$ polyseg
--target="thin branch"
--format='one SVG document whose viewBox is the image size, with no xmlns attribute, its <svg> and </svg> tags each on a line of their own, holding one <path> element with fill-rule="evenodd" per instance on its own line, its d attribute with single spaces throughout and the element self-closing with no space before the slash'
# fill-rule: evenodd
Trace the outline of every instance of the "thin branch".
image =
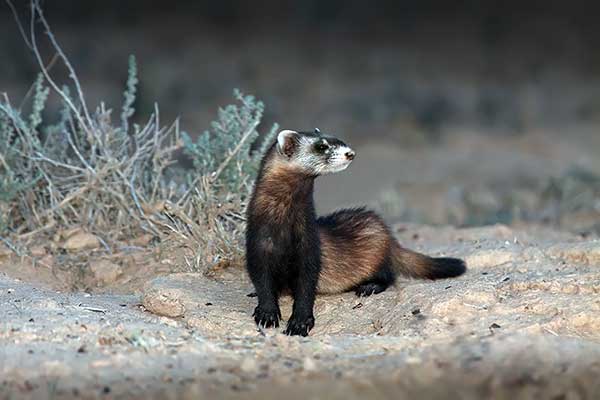
<svg viewBox="0 0 600 400">
<path fill-rule="evenodd" d="M 42 73 L 55 92 L 59 94 L 62 99 L 66 103 L 76 116 L 82 128 L 86 130 L 86 132 L 91 133 L 91 125 L 88 127 L 85 122 L 79 111 L 70 98 L 64 91 L 60 89 L 56 83 L 52 78 L 46 68 L 38 48 L 35 36 L 35 18 L 37 6 L 37 0 L 32 0 L 31 5 L 30 35 L 31 39 L 31 47 Z"/>
<path fill-rule="evenodd" d="M 11 169 L 5 159 L 3 155 L 0 152 L 0 164 L 4 167 L 7 172 L 11 172 Z"/>
<path fill-rule="evenodd" d="M 23 98 L 19 106 L 18 110 L 21 111 L 28 98 L 29 98 L 35 87 L 36 83 L 36 82 L 32 83 L 32 84 Z M 49 72 L 55 64 L 58 59 L 58 53 L 55 53 L 49 63 L 45 67 Z"/>
<path fill-rule="evenodd" d="M 217 180 L 222 172 L 233 158 L 241 149 L 244 143 L 252 134 L 256 129 L 256 128 L 260 123 L 260 119 L 256 118 L 250 127 L 244 134 L 235 148 L 221 164 L 214 173 L 211 177 L 211 179 L 213 182 Z"/>
<path fill-rule="evenodd" d="M 33 49 L 31 44 L 28 40 L 26 35 L 25 30 L 20 20 L 18 13 L 11 0 L 6 0 L 6 2 L 11 10 L 18 27 L 24 41 L 29 49 Z"/>
<path fill-rule="evenodd" d="M 54 35 L 47 21 L 39 4 L 39 0 L 32 0 L 32 3 L 37 11 L 40 21 L 43 25 L 46 31 L 46 34 L 50 40 L 54 48 L 58 53 L 60 57 L 63 61 L 69 72 L 69 76 L 74 83 L 78 94 L 81 105 L 90 127 L 91 128 L 93 127 L 93 123 L 88 111 L 85 99 L 76 73 L 69 60 L 56 40 Z"/>
<path fill-rule="evenodd" d="M 78 167 L 62 163 L 51 159 L 38 152 L 36 152 L 37 157 L 27 157 L 30 159 L 36 161 L 44 161 L 49 163 L 57 167 L 61 167 L 67 169 L 75 170 L 81 172 L 85 172 L 85 169 Z"/>
<path fill-rule="evenodd" d="M 14 252 L 17 256 L 21 257 L 22 255 L 22 254 L 15 245 L 12 244 L 9 240 L 5 238 L 0 236 L 0 241 L 4 242 L 7 247 Z"/>
<path fill-rule="evenodd" d="M 79 159 L 82 163 L 87 169 L 89 171 L 95 176 L 96 172 L 89 164 L 81 154 L 78 148 L 75 144 L 71 135 L 71 131 L 67 129 L 66 133 L 67 139 L 71 147 Z"/>
</svg>

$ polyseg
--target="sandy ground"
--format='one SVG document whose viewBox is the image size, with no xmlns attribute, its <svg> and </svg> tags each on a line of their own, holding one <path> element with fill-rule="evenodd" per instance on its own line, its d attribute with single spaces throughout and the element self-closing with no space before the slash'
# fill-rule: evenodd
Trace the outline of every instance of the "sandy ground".
<svg viewBox="0 0 600 400">
<path fill-rule="evenodd" d="M 211 278 L 198 274 L 171 274 L 148 279 L 138 296 L 45 290 L 5 275 L 0 275 L 0 398 L 197 398 L 205 396 L 224 398 L 280 398 L 282 391 L 290 398 L 490 398 L 594 398 L 600 389 L 597 377 L 600 372 L 600 304 L 596 296 L 600 288 L 600 241 L 541 228 L 513 229 L 503 226 L 466 229 L 440 228 L 404 224 L 393 227 L 402 243 L 409 247 L 435 254 L 465 257 L 470 268 L 466 275 L 457 279 L 432 282 L 400 281 L 396 287 L 374 297 L 358 299 L 352 294 L 319 297 L 315 309 L 316 325 L 309 338 L 285 337 L 279 329 L 257 330 L 250 316 L 256 300 L 246 295 L 253 290 L 242 270 L 232 267 Z M 290 298 L 281 300 L 284 319 L 290 314 Z"/>
<path fill-rule="evenodd" d="M 183 399 L 212 398 L 281 398 L 282 392 L 290 399 L 428 398 L 573 399 L 596 398 L 600 391 L 600 242 L 594 230 L 586 228 L 598 223 L 598 207 L 594 213 L 566 220 L 564 232 L 525 223 L 471 228 L 436 227 L 404 223 L 391 226 L 403 246 L 431 254 L 461 257 L 467 261 L 469 272 L 460 278 L 433 282 L 401 280 L 395 287 L 373 297 L 358 299 L 352 293 L 319 297 L 315 307 L 316 325 L 309 338 L 285 337 L 279 329 L 257 330 L 251 317 L 257 299 L 246 296 L 253 290 L 240 264 L 209 275 L 188 272 L 177 254 L 153 245 L 152 238 L 142 237 L 111 245 L 110 250 L 80 228 L 59 233 L 45 240 L 33 240 L 23 248 L 21 258 L 0 244 L 0 399 L 105 398 Z M 406 216 L 406 210 L 422 210 L 435 223 L 446 223 L 448 210 L 459 209 L 454 215 L 469 215 L 474 209 L 453 201 L 454 185 L 475 193 L 491 181 L 511 192 L 515 181 L 541 180 L 561 175 L 569 166 L 577 163 L 597 171 L 597 138 L 575 143 L 535 134 L 529 137 L 478 141 L 474 136 L 429 149 L 400 151 L 375 142 L 360 146 L 356 163 L 348 171 L 320 180 L 315 197 L 320 213 L 345 204 L 370 203 L 387 184 L 400 193 L 390 201 Z M 282 298 L 283 318 L 290 317 L 291 300 Z"/>
</svg>

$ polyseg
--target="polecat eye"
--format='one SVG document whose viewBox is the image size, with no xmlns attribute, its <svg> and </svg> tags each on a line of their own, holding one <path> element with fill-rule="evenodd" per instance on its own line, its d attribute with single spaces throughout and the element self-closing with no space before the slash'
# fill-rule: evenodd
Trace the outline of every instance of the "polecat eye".
<svg viewBox="0 0 600 400">
<path fill-rule="evenodd" d="M 322 152 L 328 149 L 330 147 L 326 144 L 321 142 L 315 145 L 315 149 L 320 152 Z"/>
</svg>

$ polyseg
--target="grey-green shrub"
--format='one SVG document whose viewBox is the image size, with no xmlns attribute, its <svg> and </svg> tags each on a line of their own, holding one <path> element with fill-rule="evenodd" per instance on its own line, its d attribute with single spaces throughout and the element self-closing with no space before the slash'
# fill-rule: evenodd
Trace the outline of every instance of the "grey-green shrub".
<svg viewBox="0 0 600 400">
<path fill-rule="evenodd" d="M 194 143 L 188 134 L 182 133 L 185 153 L 193 160 L 194 169 L 193 174 L 204 175 L 216 172 L 220 165 L 224 163 L 233 150 L 238 150 L 236 156 L 223 169 L 215 182 L 226 191 L 238 193 L 243 195 L 247 194 L 249 185 L 255 178 L 260 160 L 265 149 L 265 145 L 259 146 L 257 150 L 253 151 L 252 146 L 260 135 L 257 128 L 261 121 L 264 111 L 264 104 L 252 96 L 243 94 L 238 90 L 234 90 L 234 96 L 237 102 L 218 110 L 218 118 L 210 124 L 210 129 L 203 132 Z M 278 127 L 275 123 L 263 140 L 263 144 L 270 144 L 274 139 Z M 240 148 L 236 148 L 241 143 Z"/>
<path fill-rule="evenodd" d="M 84 125 L 80 121 L 81 116 L 68 102 L 77 105 L 78 100 L 70 95 L 68 87 L 63 87 L 60 93 L 63 103 L 57 123 L 49 124 L 42 118 L 49 93 L 42 75 L 35 81 L 30 113 L 27 119 L 5 99 L 0 102 L 0 210 L 4 210 L 0 222 L 2 234 L 33 231 L 43 227 L 55 229 L 79 225 L 115 238 L 141 231 L 162 235 L 168 233 L 170 226 L 185 235 L 190 232 L 189 224 L 210 222 L 219 232 L 207 232 L 205 227 L 199 227 L 207 238 L 212 233 L 223 236 L 232 230 L 240 231 L 241 227 L 221 224 L 226 218 L 216 209 L 207 210 L 213 205 L 225 200 L 236 204 L 240 212 L 256 174 L 261 155 L 260 150 L 252 151 L 254 143 L 259 136 L 258 128 L 264 111 L 264 105 L 253 97 L 234 91 L 235 103 L 219 109 L 217 118 L 195 142 L 186 134 L 180 135 L 178 121 L 162 127 L 157 114 L 152 114 L 145 125 L 129 124 L 134 111 L 138 80 L 135 58 L 131 56 L 119 125 L 113 123 L 110 110 L 102 103 L 91 116 L 91 120 Z M 184 181 L 172 179 L 175 174 L 170 172 L 176 162 L 175 154 L 181 147 L 192 160 L 194 168 L 186 172 Z M 277 129 L 275 125 L 265 137 L 266 142 L 271 142 Z M 170 208 L 156 208 L 155 204 L 170 204 Z M 228 249 L 220 249 L 220 253 L 226 253 Z"/>
</svg>

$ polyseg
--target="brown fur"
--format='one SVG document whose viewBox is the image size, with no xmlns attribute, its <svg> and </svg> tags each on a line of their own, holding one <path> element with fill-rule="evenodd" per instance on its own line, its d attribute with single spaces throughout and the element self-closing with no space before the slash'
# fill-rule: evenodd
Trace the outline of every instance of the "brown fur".
<svg viewBox="0 0 600 400">
<path fill-rule="evenodd" d="M 251 207 L 261 216 L 268 217 L 273 221 L 279 223 L 285 223 L 287 218 L 289 218 L 289 210 L 293 208 L 294 196 L 297 190 L 306 179 L 305 175 L 274 161 L 265 168 L 264 175 L 260 181 L 258 181 L 255 190 L 256 194 L 252 201 Z"/>
<path fill-rule="evenodd" d="M 398 242 L 394 240 L 391 247 L 391 260 L 395 270 L 402 275 L 413 278 L 422 278 L 431 279 L 431 270 L 432 258 L 405 248 L 401 247 Z"/>
<path fill-rule="evenodd" d="M 375 275 L 382 266 L 388 263 L 395 273 L 411 278 L 430 279 L 436 279 L 460 275 L 464 270 L 464 265 L 461 260 L 442 258 L 434 258 L 402 247 L 393 236 L 382 219 L 373 212 L 362 209 L 349 209 L 340 211 L 317 220 L 319 235 L 321 243 L 321 261 L 322 265 L 319 277 L 318 292 L 323 294 L 338 293 L 349 290 L 366 281 Z M 322 222 L 328 220 L 327 225 Z"/>
<path fill-rule="evenodd" d="M 318 293 L 338 293 L 346 291 L 358 285 L 373 275 L 385 260 L 391 242 L 393 241 L 386 226 L 374 213 L 361 210 L 342 210 L 328 217 L 335 216 L 335 227 L 330 227 L 319 224 L 319 235 L 321 242 L 321 256 L 322 268 L 319 278 Z"/>
</svg>

